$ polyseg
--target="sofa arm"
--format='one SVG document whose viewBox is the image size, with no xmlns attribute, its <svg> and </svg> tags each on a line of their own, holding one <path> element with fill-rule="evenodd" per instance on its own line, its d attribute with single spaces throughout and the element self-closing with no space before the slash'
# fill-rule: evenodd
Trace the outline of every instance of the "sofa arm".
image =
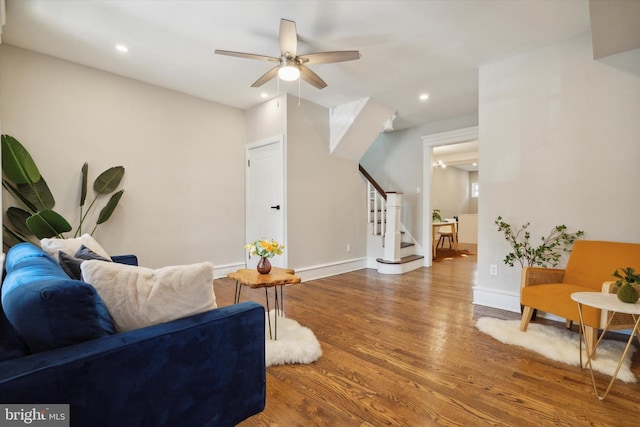
<svg viewBox="0 0 640 427">
<path fill-rule="evenodd" d="M 252 302 L 244 302 L 173 321 L 0 363 L 0 402 L 21 403 L 70 403 L 70 416 L 74 426 L 112 426 L 117 425 L 138 426 L 175 425 L 212 426 L 230 426 L 264 409 L 266 393 L 265 343 L 265 314 L 262 306 Z"/>
<path fill-rule="evenodd" d="M 521 287 L 532 286 L 542 284 L 561 283 L 564 277 L 565 269 L 559 269 L 539 267 L 524 267 L 521 274 Z"/>
</svg>

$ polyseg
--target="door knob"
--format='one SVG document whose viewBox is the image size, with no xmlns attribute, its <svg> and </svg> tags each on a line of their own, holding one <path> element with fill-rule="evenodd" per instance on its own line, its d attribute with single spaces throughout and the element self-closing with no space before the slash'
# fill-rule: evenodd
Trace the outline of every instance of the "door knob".
<svg viewBox="0 0 640 427">
<path fill-rule="evenodd" d="M 272 206 L 269 208 L 273 209 L 280 210 L 280 205 L 275 205 L 277 206 Z"/>
</svg>

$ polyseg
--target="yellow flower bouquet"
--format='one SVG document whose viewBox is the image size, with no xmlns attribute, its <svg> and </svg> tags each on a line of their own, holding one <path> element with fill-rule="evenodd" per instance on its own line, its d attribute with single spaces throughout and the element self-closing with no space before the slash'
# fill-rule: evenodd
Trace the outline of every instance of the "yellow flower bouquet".
<svg viewBox="0 0 640 427">
<path fill-rule="evenodd" d="M 262 257 L 270 258 L 276 255 L 280 255 L 283 253 L 284 245 L 279 244 L 276 240 L 260 239 L 246 245 L 245 244 L 245 248 L 248 249 L 251 255 L 256 255 Z"/>
</svg>

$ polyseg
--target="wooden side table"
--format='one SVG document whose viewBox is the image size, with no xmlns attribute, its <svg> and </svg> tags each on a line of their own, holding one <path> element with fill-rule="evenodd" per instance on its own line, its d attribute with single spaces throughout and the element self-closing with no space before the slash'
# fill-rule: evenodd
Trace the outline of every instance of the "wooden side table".
<svg viewBox="0 0 640 427">
<path fill-rule="evenodd" d="M 260 274 L 254 269 L 241 269 L 233 273 L 229 273 L 227 277 L 236 280 L 236 285 L 234 299 L 234 304 L 239 304 L 242 286 L 247 286 L 251 288 L 264 288 L 265 292 L 270 339 L 277 340 L 277 319 L 278 315 L 283 315 L 284 311 L 284 303 L 283 286 L 285 285 L 301 283 L 301 278 L 295 275 L 294 269 L 286 269 L 273 267 L 270 273 L 266 274 Z M 274 287 L 275 304 L 274 333 L 272 334 L 268 288 Z M 280 291 L 278 296 L 278 287 Z"/>
<path fill-rule="evenodd" d="M 584 334 L 584 325 L 582 313 L 582 306 L 585 305 L 597 308 L 601 310 L 607 310 L 612 313 L 600 336 L 595 344 L 591 354 L 588 355 L 586 365 L 582 364 L 582 336 L 580 338 L 580 362 L 581 368 L 589 367 L 594 391 L 599 400 L 604 400 L 611 388 L 615 380 L 626 355 L 631 345 L 634 335 L 639 334 L 640 316 L 640 303 L 625 303 L 619 300 L 615 294 L 596 292 L 577 292 L 571 294 L 571 298 L 577 302 L 580 320 L 580 336 Z M 635 324 L 630 334 L 628 341 L 618 364 L 607 387 L 602 395 L 598 393 L 592 367 L 592 357 L 596 352 L 598 346 L 602 340 L 613 318 L 617 313 L 626 314 L 632 314 Z"/>
</svg>

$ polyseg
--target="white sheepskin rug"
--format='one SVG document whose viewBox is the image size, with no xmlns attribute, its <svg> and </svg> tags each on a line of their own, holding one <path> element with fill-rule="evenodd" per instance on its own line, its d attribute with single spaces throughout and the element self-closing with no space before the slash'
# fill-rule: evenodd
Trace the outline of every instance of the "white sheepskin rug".
<svg viewBox="0 0 640 427">
<path fill-rule="evenodd" d="M 322 354 L 321 346 L 314 334 L 309 328 L 300 325 L 297 321 L 281 316 L 277 316 L 277 340 L 270 339 L 269 334 L 269 327 L 267 315 L 265 313 L 266 353 L 266 366 L 290 364 L 308 364 L 317 360 Z M 275 325 L 275 310 L 270 310 L 272 333 Z"/>
<path fill-rule="evenodd" d="M 580 366 L 579 353 L 579 333 L 540 324 L 530 323 L 525 333 L 519 330 L 520 320 L 505 320 L 488 317 L 481 317 L 476 324 L 477 329 L 506 344 L 516 345 L 538 353 L 550 359 L 574 366 Z M 615 370 L 626 345 L 626 342 L 608 340 L 604 339 L 599 345 L 596 352 L 597 358 L 591 363 L 594 370 L 611 376 Z M 637 348 L 632 344 L 619 371 L 617 378 L 628 383 L 634 383 L 638 380 L 630 369 L 632 355 Z M 583 363 L 586 363 L 587 356 L 584 342 L 582 347 L 583 355 Z"/>
</svg>

